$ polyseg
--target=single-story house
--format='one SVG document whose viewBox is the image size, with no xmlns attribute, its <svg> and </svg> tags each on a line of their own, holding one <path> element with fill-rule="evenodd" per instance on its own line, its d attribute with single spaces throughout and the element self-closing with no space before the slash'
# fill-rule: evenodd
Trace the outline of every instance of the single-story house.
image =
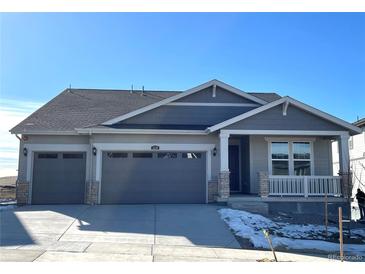
<svg viewBox="0 0 365 274">
<path fill-rule="evenodd" d="M 230 199 L 249 196 L 265 199 L 313 199 L 327 195 L 337 200 L 345 197 L 349 171 L 349 137 L 362 132 L 358 127 L 290 97 L 282 97 L 275 93 L 256 93 L 246 92 L 217 80 L 212 80 L 183 92 L 132 90 L 66 89 L 9 131 L 20 139 L 18 180 L 17 185 L 17 200 L 19 204 L 77 204 L 186 203 L 229 202 Z M 333 176 L 331 141 L 338 140 L 340 156 L 340 175 Z"/>
</svg>

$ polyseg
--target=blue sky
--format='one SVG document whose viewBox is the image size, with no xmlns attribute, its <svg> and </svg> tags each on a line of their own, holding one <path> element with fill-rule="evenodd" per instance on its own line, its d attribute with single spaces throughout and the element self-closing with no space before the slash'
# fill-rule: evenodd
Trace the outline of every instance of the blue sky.
<svg viewBox="0 0 365 274">
<path fill-rule="evenodd" d="M 181 13 L 128 13 L 77 13 L 69 14 L 57 13 L 37 14 L 1 14 L 0 63 L 1 115 L 15 115 L 18 119 L 9 120 L 8 126 L 26 115 L 39 105 L 49 100 L 71 84 L 75 87 L 128 89 L 133 83 L 136 88 L 143 86 L 147 89 L 163 89 L 184 90 L 214 78 L 218 79 L 246 91 L 274 91 L 282 95 L 288 95 L 351 122 L 365 115 L 365 13 L 232 13 L 228 14 L 206 13 L 185 14 Z M 10 140 L 6 133 L 9 128 L 1 128 L 0 150 L 9 149 L 5 144 Z M 10 136 L 11 140 L 16 143 L 16 139 Z"/>
</svg>

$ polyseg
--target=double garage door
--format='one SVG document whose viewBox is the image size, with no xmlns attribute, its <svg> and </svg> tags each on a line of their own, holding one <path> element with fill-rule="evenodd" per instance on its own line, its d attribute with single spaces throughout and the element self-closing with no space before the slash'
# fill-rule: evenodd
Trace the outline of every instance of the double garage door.
<svg viewBox="0 0 365 274">
<path fill-rule="evenodd" d="M 159 203 L 206 203 L 206 155 L 202 152 L 130 152 L 110 151 L 103 152 L 102 159 L 101 204 Z M 85 189 L 86 153 L 65 152 L 45 153 L 34 153 L 32 189 L 32 204 L 73 204 L 84 203 Z"/>
<path fill-rule="evenodd" d="M 101 204 L 107 204 L 130 203 L 205 203 L 206 199 L 206 168 L 205 153 L 197 152 L 103 152 L 101 188 Z"/>
</svg>

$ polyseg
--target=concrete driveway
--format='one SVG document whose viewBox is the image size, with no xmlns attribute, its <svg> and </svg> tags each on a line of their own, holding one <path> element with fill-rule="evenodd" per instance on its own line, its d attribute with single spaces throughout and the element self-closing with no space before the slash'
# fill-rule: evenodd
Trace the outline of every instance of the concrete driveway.
<svg viewBox="0 0 365 274">
<path fill-rule="evenodd" d="M 81 254 L 70 253 L 72 258 L 90 258 L 90 254 L 86 256 L 80 253 L 97 253 L 95 260 L 104 260 L 101 255 L 110 253 L 118 256 L 114 258 L 109 256 L 105 259 L 119 260 L 120 255 L 127 255 L 126 260 L 151 260 L 152 249 L 170 255 L 172 247 L 206 247 L 239 248 L 238 243 L 223 221 L 219 218 L 216 206 L 212 205 L 108 205 L 98 206 L 76 205 L 46 205 L 44 206 L 30 206 L 20 207 L 14 210 L 5 210 L 0 212 L 0 234 L 1 258 L 30 261 L 57 260 L 67 260 L 68 252 L 77 252 Z"/>
<path fill-rule="evenodd" d="M 218 207 L 213 205 L 107 205 L 103 206 L 69 205 L 49 206 L 26 206 L 11 210 L 0 211 L 0 261 L 148 261 L 253 261 L 272 258 L 271 252 L 254 250 L 242 250 L 232 234 L 218 215 L 217 211 Z M 317 257 L 277 252 L 278 259 L 286 261 L 304 261 L 327 260 Z"/>
</svg>

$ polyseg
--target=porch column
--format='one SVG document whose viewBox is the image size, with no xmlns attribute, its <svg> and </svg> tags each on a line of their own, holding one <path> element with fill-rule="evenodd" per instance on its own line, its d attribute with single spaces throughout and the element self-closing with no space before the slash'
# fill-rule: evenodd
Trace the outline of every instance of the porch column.
<svg viewBox="0 0 365 274">
<path fill-rule="evenodd" d="M 343 196 L 347 198 L 351 193 L 352 186 L 351 183 L 350 165 L 349 150 L 349 135 L 346 131 L 346 133 L 341 134 L 338 139 L 339 162 L 340 169 L 339 174 L 342 178 L 341 180 L 342 184 L 342 192 Z"/>
<path fill-rule="evenodd" d="M 218 178 L 218 201 L 224 202 L 225 200 L 226 202 L 229 197 L 230 193 L 229 169 L 228 160 L 228 146 L 229 134 L 225 133 L 220 133 L 219 137 L 220 139 L 220 172 Z"/>
</svg>

